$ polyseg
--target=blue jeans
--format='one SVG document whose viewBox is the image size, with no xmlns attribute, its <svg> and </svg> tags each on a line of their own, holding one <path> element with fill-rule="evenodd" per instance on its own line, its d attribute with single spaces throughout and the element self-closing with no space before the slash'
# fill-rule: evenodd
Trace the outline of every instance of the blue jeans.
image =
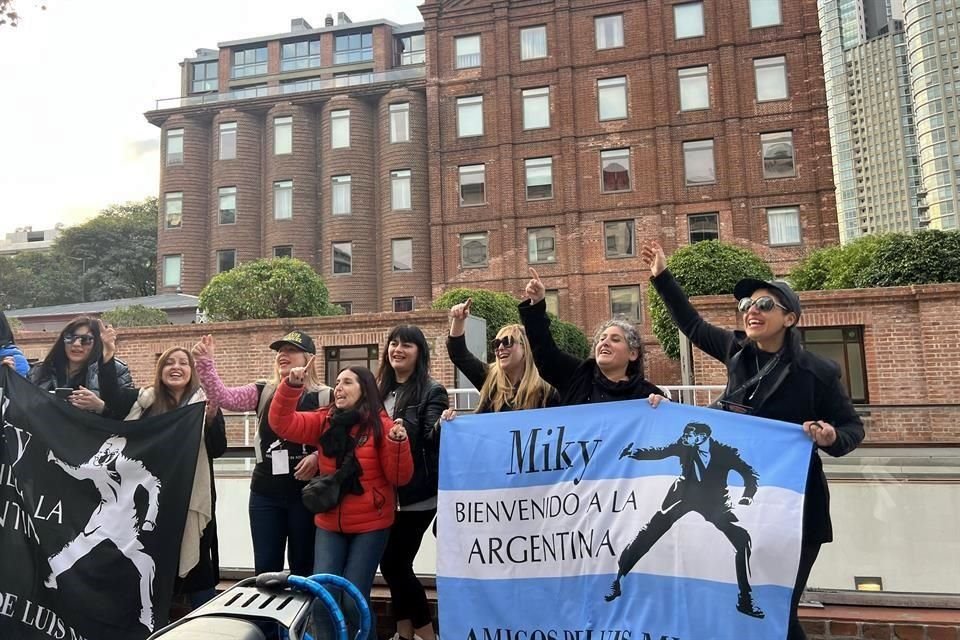
<svg viewBox="0 0 960 640">
<path fill-rule="evenodd" d="M 284 551 L 286 546 L 287 559 L 291 573 L 300 576 L 309 576 L 313 570 L 314 542 L 315 527 L 313 515 L 304 507 L 299 493 L 280 497 L 264 495 L 251 491 L 248 508 L 254 555 L 255 574 L 267 572 L 282 571 L 284 567 Z"/>
<path fill-rule="evenodd" d="M 327 573 L 340 576 L 352 582 L 363 595 L 370 610 L 372 624 L 368 640 L 376 640 L 376 620 L 370 601 L 370 595 L 377 567 L 387 543 L 390 529 L 388 528 L 361 534 L 346 534 L 320 529 L 316 529 L 314 573 Z M 354 638 L 359 630 L 359 611 L 350 596 L 343 597 L 338 589 L 328 589 L 337 598 L 348 622 L 348 637 Z M 333 627 L 323 605 L 318 603 L 315 607 L 316 633 L 314 637 L 318 640 L 328 640 L 333 638 Z"/>
</svg>

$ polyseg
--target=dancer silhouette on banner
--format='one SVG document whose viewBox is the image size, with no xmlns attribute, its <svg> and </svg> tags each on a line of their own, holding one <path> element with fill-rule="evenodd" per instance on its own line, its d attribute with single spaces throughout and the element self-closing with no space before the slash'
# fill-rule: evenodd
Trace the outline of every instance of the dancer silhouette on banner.
<svg viewBox="0 0 960 640">
<path fill-rule="evenodd" d="M 620 581 L 669 529 L 683 516 L 691 512 L 696 512 L 722 532 L 736 550 L 736 570 L 739 593 L 737 610 L 748 616 L 763 618 L 765 613 L 754 603 L 749 578 L 749 562 L 751 551 L 751 537 L 745 529 L 735 523 L 739 521 L 732 509 L 727 486 L 727 476 L 731 469 L 743 477 L 745 487 L 739 505 L 751 505 L 758 486 L 758 475 L 754 468 L 743 460 L 736 449 L 711 439 L 711 429 L 707 424 L 694 422 L 686 425 L 681 436 L 676 442 L 665 447 L 633 448 L 632 441 L 620 453 L 620 458 L 629 457 L 638 460 L 657 460 L 675 456 L 680 459 L 681 475 L 674 481 L 660 508 L 620 556 L 618 574 L 605 598 L 609 602 L 622 595 Z"/>
<path fill-rule="evenodd" d="M 127 440 L 119 435 L 108 438 L 90 460 L 76 468 L 58 459 L 51 450 L 48 455 L 48 461 L 53 462 L 76 480 L 91 480 L 101 495 L 100 503 L 79 535 L 48 560 L 51 572 L 44 582 L 49 589 L 58 589 L 57 578 L 72 567 L 79 559 L 88 554 L 101 542 L 109 541 L 134 564 L 140 576 L 140 622 L 152 631 L 154 622 L 152 597 L 155 565 L 151 556 L 146 553 L 138 538 L 140 531 L 150 532 L 155 529 L 159 503 L 160 481 L 149 472 L 142 462 L 128 458 L 122 454 Z M 134 497 L 137 488 L 142 486 L 148 494 L 148 505 L 142 526 L 138 529 L 138 521 Z"/>
</svg>

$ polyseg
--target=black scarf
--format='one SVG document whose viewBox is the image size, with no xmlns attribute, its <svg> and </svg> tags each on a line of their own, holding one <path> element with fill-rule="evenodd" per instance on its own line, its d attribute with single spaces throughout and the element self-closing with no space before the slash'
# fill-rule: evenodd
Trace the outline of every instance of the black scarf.
<svg viewBox="0 0 960 640">
<path fill-rule="evenodd" d="M 321 435 L 319 442 L 322 454 L 335 460 L 337 469 L 336 473 L 341 479 L 341 495 L 348 493 L 361 496 L 364 492 L 360 479 L 363 474 L 362 469 L 356 458 L 355 451 L 358 442 L 350 436 L 350 431 L 353 426 L 361 422 L 363 416 L 356 410 L 339 411 L 335 409 L 329 416 L 329 428 Z"/>
</svg>

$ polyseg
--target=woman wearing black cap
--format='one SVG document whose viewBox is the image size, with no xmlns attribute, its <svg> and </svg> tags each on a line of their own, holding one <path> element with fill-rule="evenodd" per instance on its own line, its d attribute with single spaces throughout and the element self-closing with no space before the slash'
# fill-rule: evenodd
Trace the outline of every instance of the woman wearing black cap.
<svg viewBox="0 0 960 640">
<path fill-rule="evenodd" d="M 316 449 L 280 439 L 270 426 L 268 419 L 270 404 L 279 382 L 295 367 L 306 367 L 309 355 L 315 354 L 315 346 L 310 336 L 301 331 L 292 331 L 270 345 L 275 354 L 272 379 L 230 388 L 226 387 L 218 375 L 214 362 L 214 342 L 211 335 L 204 336 L 192 349 L 200 381 L 210 404 L 231 411 L 256 411 L 258 428 L 255 442 L 256 464 L 253 471 L 248 509 L 254 550 L 255 573 L 283 570 L 285 546 L 290 569 L 295 575 L 307 576 L 313 573 L 315 525 L 313 516 L 302 503 L 301 491 L 307 481 L 317 473 Z M 301 395 L 297 411 L 312 411 L 330 403 L 330 388 L 314 382 L 310 391 Z"/>
<path fill-rule="evenodd" d="M 841 382 L 837 364 L 802 349 L 795 327 L 802 312 L 799 298 L 786 283 L 746 279 L 736 284 L 734 294 L 743 317 L 743 331 L 731 331 L 710 325 L 699 315 L 667 268 L 665 255 L 658 242 L 647 242 L 640 255 L 651 270 L 651 280 L 679 329 L 700 349 L 727 366 L 727 387 L 717 405 L 725 410 L 799 424 L 818 448 L 833 456 L 842 456 L 856 448 L 864 437 L 864 429 Z M 801 555 L 793 596 L 788 640 L 800 640 L 806 637 L 796 615 L 796 609 L 821 545 L 833 539 L 829 509 L 829 494 L 819 455 L 813 449 L 805 493 Z M 738 602 L 738 609 L 756 610 L 756 606 L 749 597 Z"/>
</svg>

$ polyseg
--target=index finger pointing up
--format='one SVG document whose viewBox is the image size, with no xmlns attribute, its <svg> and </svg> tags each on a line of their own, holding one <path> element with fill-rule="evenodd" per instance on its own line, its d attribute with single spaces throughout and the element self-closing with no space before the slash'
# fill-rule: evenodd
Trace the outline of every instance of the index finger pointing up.
<svg viewBox="0 0 960 640">
<path fill-rule="evenodd" d="M 540 280 L 540 277 L 536 270 L 532 267 L 529 268 L 531 274 L 533 278 L 534 279 L 538 281 Z"/>
</svg>

